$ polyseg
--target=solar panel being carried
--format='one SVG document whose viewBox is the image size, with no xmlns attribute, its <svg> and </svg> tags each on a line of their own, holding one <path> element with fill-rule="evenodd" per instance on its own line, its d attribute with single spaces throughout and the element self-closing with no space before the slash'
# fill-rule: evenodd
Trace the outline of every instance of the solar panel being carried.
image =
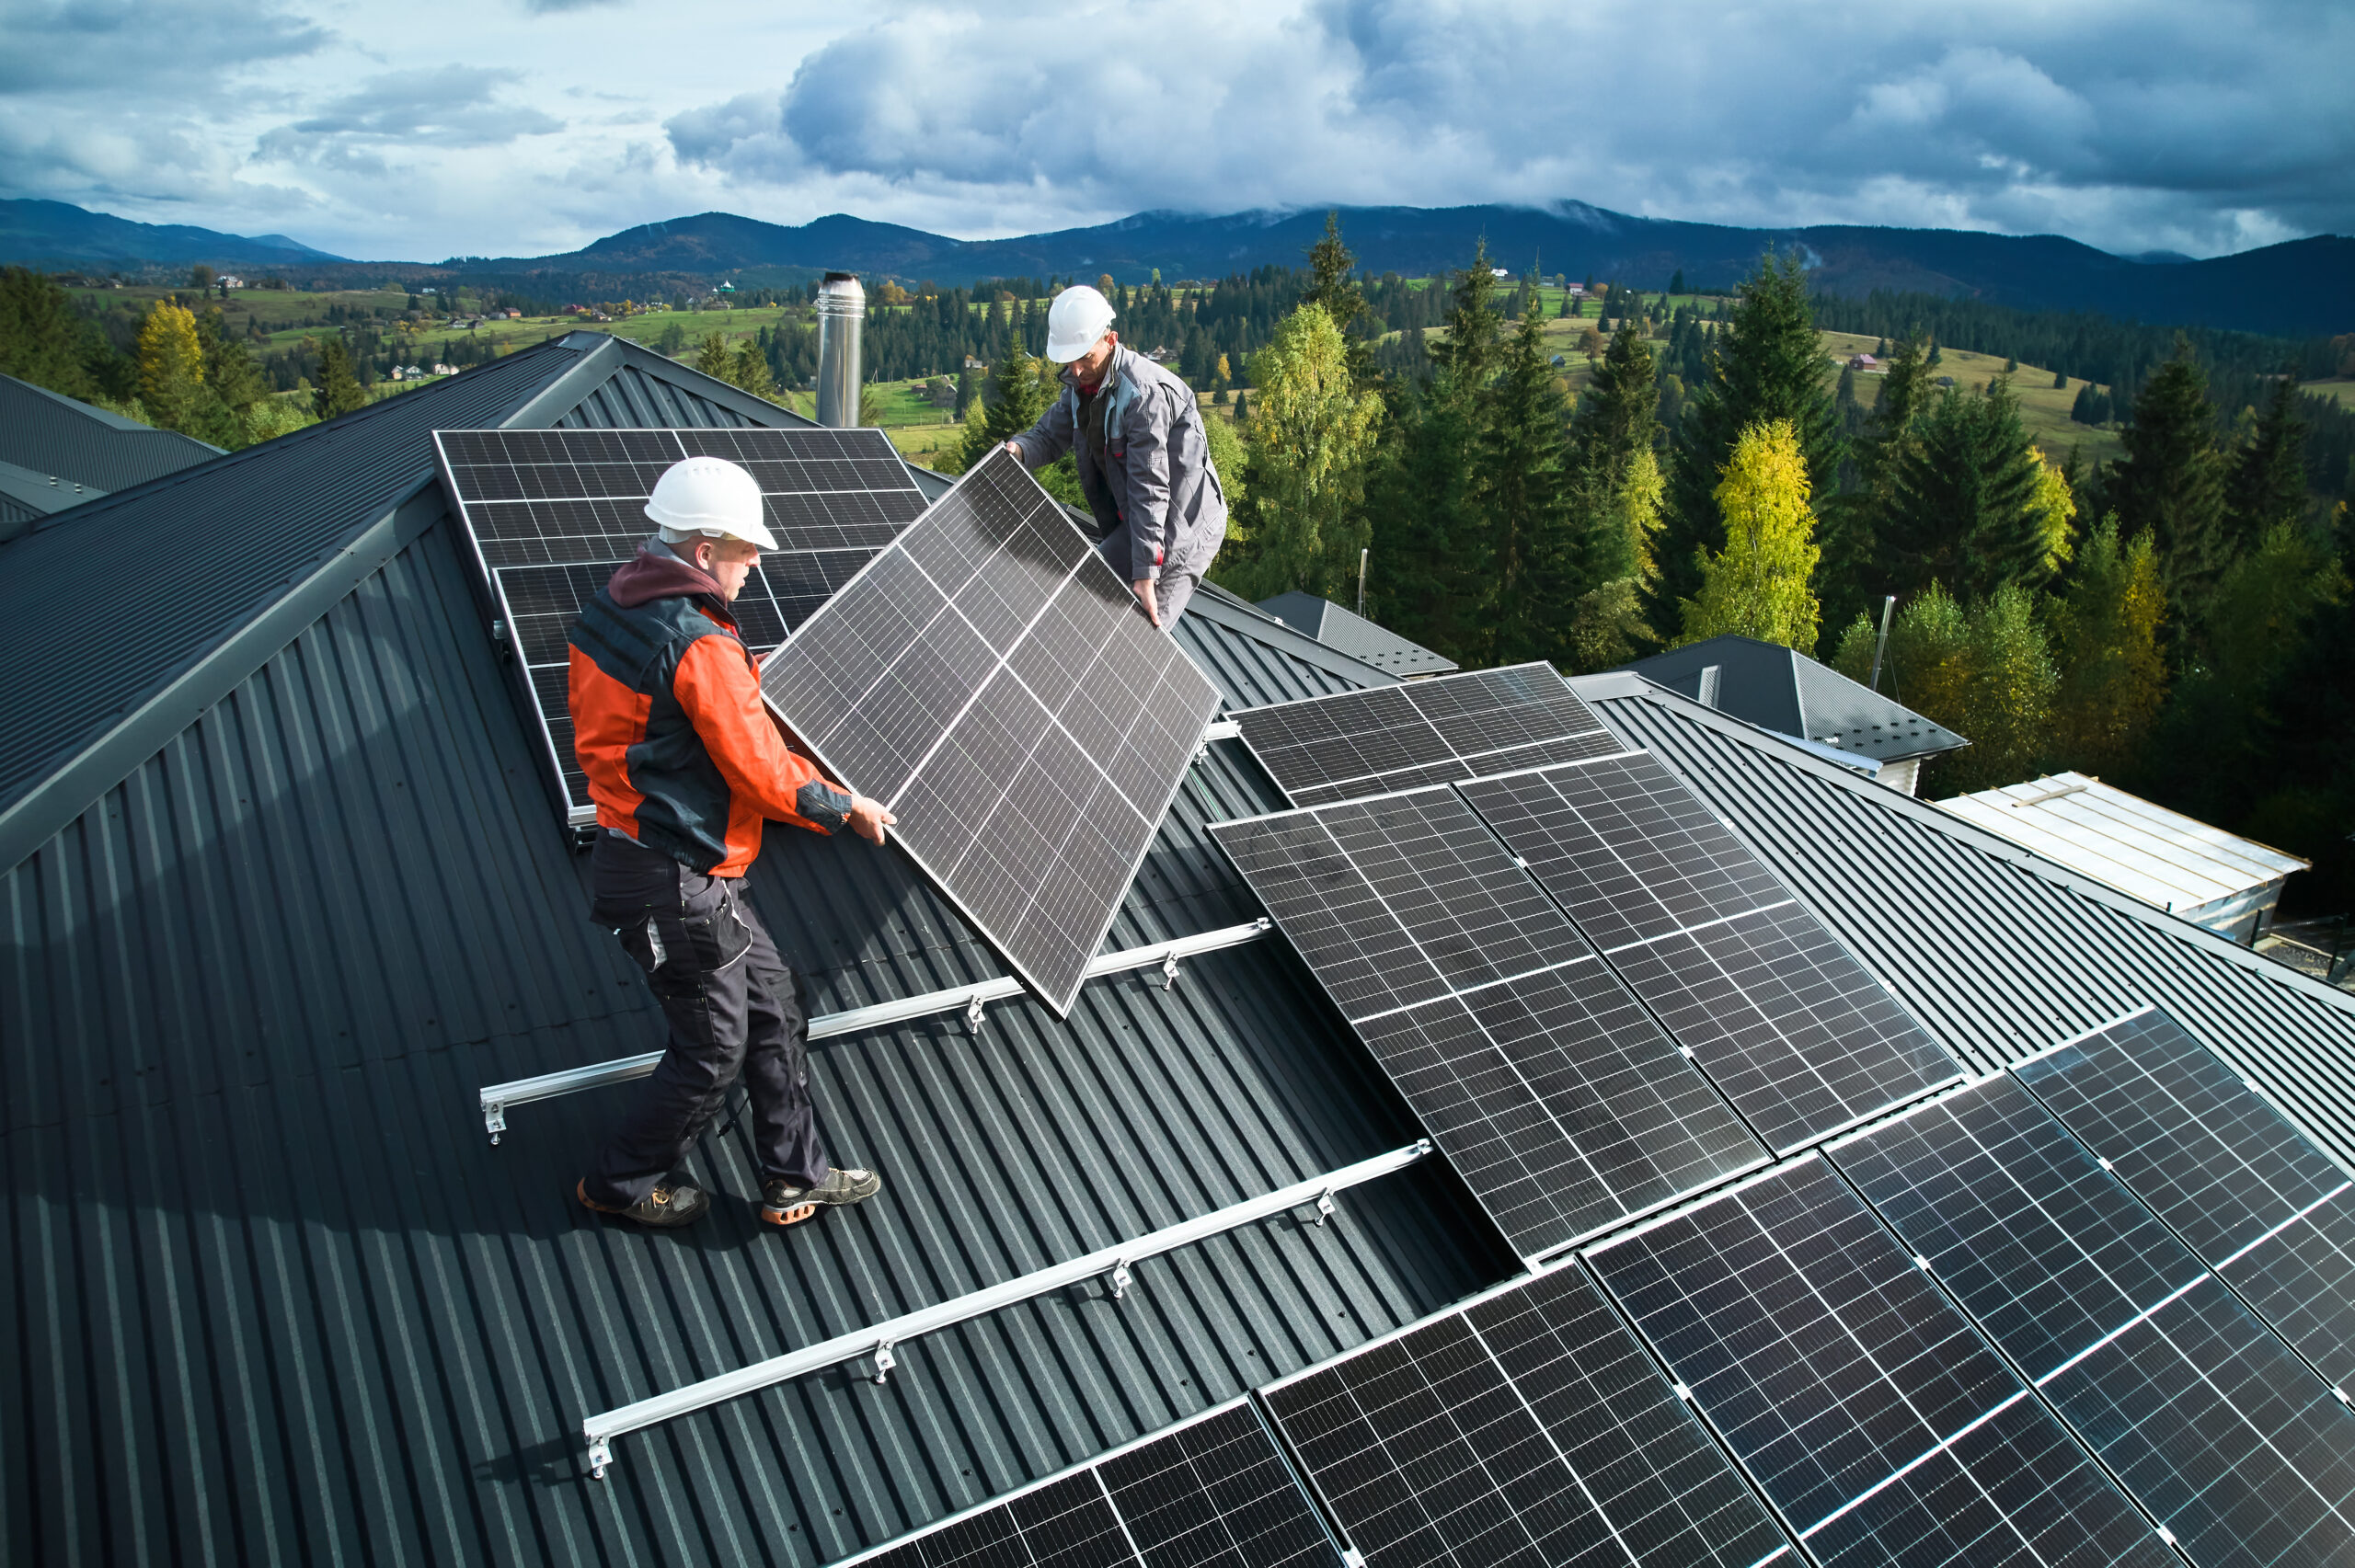
<svg viewBox="0 0 2355 1568">
<path fill-rule="evenodd" d="M 1644 1564 L 1646 1568 L 1740 1568 L 1794 1560 L 1789 1541 L 1576 1264 L 1523 1281 L 1262 1391 L 1269 1408 L 1368 1568 L 1429 1564 Z"/>
<path fill-rule="evenodd" d="M 1213 825 L 1212 830 L 1517 1251 L 1531 1258 L 1764 1161 L 1765 1153 L 1717 1093 L 1453 791 L 1435 787 Z"/>
<path fill-rule="evenodd" d="M 2017 1077 L 2135 1194 L 2330 1383 L 2343 1391 L 2355 1374 L 2355 1187 L 2338 1165 L 2219 1059 L 2157 1009 L 2150 1009 L 2016 1065 Z"/>
<path fill-rule="evenodd" d="M 1155 630 L 1130 591 L 1014 457 L 994 451 L 806 621 L 762 669 L 763 693 L 786 726 L 838 781 L 890 807 L 901 844 L 1043 1001 L 1065 1014 L 1216 708 L 1220 696 L 1168 635 Z"/>
<path fill-rule="evenodd" d="M 1419 681 L 1246 710 L 1234 715 L 1243 738 L 1293 805 L 1305 807 L 1620 750 L 1619 744 L 1547 664 L 1535 663 Z"/>
<path fill-rule="evenodd" d="M 570 822 L 590 823 L 595 816 L 575 753 L 567 701 L 567 632 L 582 606 L 654 530 L 643 509 L 661 473 L 686 456 L 716 455 L 744 465 L 763 489 L 764 519 L 782 547 L 764 555 L 733 607 L 748 647 L 758 655 L 773 649 L 924 509 L 924 500 L 889 440 L 879 429 L 659 429 L 437 430 L 434 437 L 442 474 L 483 568 L 493 617 L 505 628 L 533 696 Z"/>
<path fill-rule="evenodd" d="M 1816 1560 L 1831 1568 L 1951 1562 L 1987 1568 L 2178 1562 L 2154 1528 L 1902 1252 L 1850 1188 L 1813 1154 L 1686 1210 L 1599 1244 L 1587 1254 L 1592 1266 Z"/>
<path fill-rule="evenodd" d="M 1657 1015 L 1770 1147 L 1785 1153 L 1960 1076 L 1960 1067 L 1686 787 L 1648 754 L 1629 753 L 1471 781 L 1459 790 Z"/>
<path fill-rule="evenodd" d="M 926 1529 L 917 1536 L 844 1561 L 838 1568 L 1332 1568 L 1338 1555 L 1329 1535 L 1247 1398 L 1228 1403 L 1167 1431 Z"/>
<path fill-rule="evenodd" d="M 2245 1562 L 2349 1561 L 2355 1547 L 2355 1415 L 2013 1077 L 1987 1079 L 1827 1150 L 1937 1278 L 2096 1454 L 2203 1568 Z"/>
</svg>

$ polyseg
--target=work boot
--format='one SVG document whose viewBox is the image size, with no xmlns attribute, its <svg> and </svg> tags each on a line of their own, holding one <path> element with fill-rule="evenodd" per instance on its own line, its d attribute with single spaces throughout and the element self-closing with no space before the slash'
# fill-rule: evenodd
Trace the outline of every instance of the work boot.
<svg viewBox="0 0 2355 1568">
<path fill-rule="evenodd" d="M 576 1186 L 576 1196 L 584 1207 L 599 1214 L 616 1215 L 651 1228 L 679 1228 L 697 1220 L 709 1207 L 708 1195 L 702 1189 L 687 1182 L 667 1183 L 655 1186 L 645 1198 L 626 1207 L 597 1203 L 586 1196 L 585 1178 Z"/>
<path fill-rule="evenodd" d="M 845 1206 L 864 1201 L 880 1191 L 880 1178 L 871 1171 L 835 1167 L 821 1183 L 808 1188 L 799 1187 L 782 1178 L 772 1178 L 764 1184 L 764 1201 L 758 1216 L 763 1222 L 780 1227 L 795 1224 L 812 1217 L 821 1207 Z"/>
</svg>

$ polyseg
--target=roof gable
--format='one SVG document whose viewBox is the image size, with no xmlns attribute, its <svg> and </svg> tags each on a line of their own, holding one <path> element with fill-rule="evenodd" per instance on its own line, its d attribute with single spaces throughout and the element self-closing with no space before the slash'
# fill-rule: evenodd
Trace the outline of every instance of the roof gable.
<svg viewBox="0 0 2355 1568">
<path fill-rule="evenodd" d="M 1441 673 L 1457 670 L 1456 663 L 1327 600 L 1297 589 L 1262 600 L 1257 607 L 1305 635 L 1374 667 L 1402 676 Z"/>
<path fill-rule="evenodd" d="M 1839 748 L 1878 762 L 1907 760 L 1953 750 L 1969 743 L 1965 738 L 1819 662 L 1787 647 L 1735 634 L 1725 634 L 1635 661 L 1622 668 L 1689 698 L 1700 699 L 1705 670 L 1717 669 L 1713 708 L 1763 728 Z"/>
</svg>

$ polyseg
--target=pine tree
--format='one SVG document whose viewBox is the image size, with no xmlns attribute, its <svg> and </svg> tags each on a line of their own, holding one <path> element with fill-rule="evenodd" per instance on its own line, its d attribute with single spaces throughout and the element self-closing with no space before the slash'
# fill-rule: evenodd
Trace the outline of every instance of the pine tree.
<svg viewBox="0 0 2355 1568">
<path fill-rule="evenodd" d="M 766 355 L 752 338 L 739 342 L 730 358 L 728 378 L 731 383 L 752 395 L 773 402 L 777 401 L 775 381 Z M 861 424 L 867 422 L 862 414 Z"/>
<path fill-rule="evenodd" d="M 1225 578 L 1234 590 L 1254 599 L 1294 589 L 1336 599 L 1346 597 L 1356 574 L 1360 549 L 1368 544 L 1362 488 L 1383 405 L 1378 393 L 1357 390 L 1350 376 L 1346 340 L 1323 306 L 1310 303 L 1289 315 L 1249 366 L 1258 399 L 1243 437 L 1247 484 L 1238 522 L 1238 558 Z"/>
<path fill-rule="evenodd" d="M 981 406 L 982 414 L 977 421 L 969 410 L 966 432 L 960 443 L 959 473 L 982 460 L 990 450 L 1028 430 L 1044 413 L 1053 395 L 1040 361 L 1012 343 L 993 366 Z"/>
<path fill-rule="evenodd" d="M 138 334 L 139 395 L 150 419 L 161 428 L 180 430 L 197 411 L 203 383 L 203 367 L 195 318 L 191 312 L 171 300 L 158 300 L 144 317 Z"/>
<path fill-rule="evenodd" d="M 26 268 L 0 268 L 0 372 L 78 399 L 99 396 L 102 390 L 90 366 L 104 344 L 75 313 L 71 297 L 49 279 Z"/>
<path fill-rule="evenodd" d="M 981 394 L 981 380 L 972 366 L 968 362 L 959 371 L 954 410 L 955 417 L 961 421 Z"/>
<path fill-rule="evenodd" d="M 1599 511 L 1591 509 L 1595 498 L 1581 494 L 1583 540 L 1590 578 L 1601 579 L 1572 601 L 1566 657 L 1575 672 L 1609 669 L 1641 656 L 1660 641 L 1645 616 L 1645 592 L 1657 575 L 1652 541 L 1659 528 L 1665 484 L 1653 452 L 1645 449 L 1636 453 L 1617 488 L 1603 499 Z"/>
<path fill-rule="evenodd" d="M 2250 441 L 2240 451 L 2233 465 L 2229 496 L 2229 517 L 2236 550 L 2244 552 L 2275 528 L 2297 523 L 2303 517 L 2308 493 L 2303 452 L 2308 425 L 2298 409 L 2299 394 L 2294 374 L 2283 374 L 2278 379 Z"/>
<path fill-rule="evenodd" d="M 1726 523 L 1726 548 L 1702 559 L 1699 592 L 1683 602 L 1683 644 L 1732 632 L 1811 653 L 1817 638 L 1820 608 L 1809 583 L 1819 557 L 1809 501 L 1810 482 L 1798 436 L 1788 420 L 1752 424 L 1740 433 L 1713 499 Z"/>
<path fill-rule="evenodd" d="M 1778 261 L 1769 256 L 1743 284 L 1730 320 L 1719 333 L 1710 378 L 1692 391 L 1680 418 L 1670 476 L 1670 505 L 1661 544 L 1661 576 L 1653 596 L 1655 624 L 1673 619 L 1683 601 L 1700 591 L 1698 555 L 1721 547 L 1725 525 L 1714 498 L 1719 476 L 1743 430 L 1755 424 L 1783 420 L 1793 428 L 1812 494 L 1827 494 L 1836 476 L 1842 447 L 1829 371 L 1813 327 L 1804 272 L 1794 256 Z"/>
<path fill-rule="evenodd" d="M 1684 275 L 1680 268 L 1673 274 L 1668 289 L 1669 296 L 1680 295 L 1685 292 Z"/>
<path fill-rule="evenodd" d="M 2187 339 L 2178 337 L 2176 355 L 2150 377 L 2134 404 L 2131 422 L 2122 433 L 2127 457 L 2112 470 L 2108 496 L 2128 532 L 2151 533 L 2167 588 L 2170 612 L 2181 625 L 2199 621 L 2231 556 L 2224 493 L 2225 464 L 2214 440 L 2214 412 L 2206 394 L 2207 379 Z"/>
<path fill-rule="evenodd" d="M 2053 711 L 2053 740 L 2059 758 L 2066 766 L 2097 774 L 2118 774 L 2136 761 L 2166 691 L 2166 667 L 2158 640 L 2165 602 L 2154 550 L 2147 534 L 2122 540 L 2114 512 L 2097 524 L 2076 558 L 2071 584 L 2051 611 L 2061 676 Z"/>
<path fill-rule="evenodd" d="M 331 419 L 366 406 L 369 401 L 365 388 L 359 382 L 347 343 L 340 333 L 333 333 L 322 341 L 319 350 L 319 378 L 314 395 L 314 411 L 320 420 Z"/>
<path fill-rule="evenodd" d="M 2062 371 L 2055 371 L 2052 384 L 2053 390 L 2067 390 L 2068 379 L 2066 372 Z"/>
<path fill-rule="evenodd" d="M 1561 649 L 1560 610 L 1578 581 L 1570 524 L 1569 490 L 1571 454 L 1566 433 L 1569 412 L 1546 351 L 1542 317 L 1534 310 L 1525 314 L 1504 350 L 1499 375 L 1484 393 L 1482 459 L 1488 478 L 1483 501 L 1497 610 L 1487 662 L 1508 664 L 1557 657 Z"/>
<path fill-rule="evenodd" d="M 1899 592 L 1915 591 L 1938 579 L 1970 599 L 1984 598 L 2007 582 L 2035 588 L 2047 577 L 2044 516 L 2039 509 L 2041 464 L 2028 442 L 2008 383 L 1998 377 L 1978 395 L 1949 387 L 1937 395 L 1918 426 L 1918 439 L 1899 460 L 1890 507 L 1879 529 L 1884 580 Z"/>
<path fill-rule="evenodd" d="M 733 361 L 723 333 L 716 331 L 706 336 L 698 349 L 693 368 L 702 373 L 722 381 L 729 380 Z"/>
</svg>

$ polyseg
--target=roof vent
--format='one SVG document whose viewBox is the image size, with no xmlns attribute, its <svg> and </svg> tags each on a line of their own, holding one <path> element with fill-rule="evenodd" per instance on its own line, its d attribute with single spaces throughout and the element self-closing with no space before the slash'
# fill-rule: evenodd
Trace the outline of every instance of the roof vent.
<svg viewBox="0 0 2355 1568">
<path fill-rule="evenodd" d="M 1713 710 L 1717 709 L 1722 665 L 1712 664 L 1703 668 L 1700 673 L 1697 698 L 1701 704 Z"/>
<path fill-rule="evenodd" d="M 858 423 L 859 395 L 863 381 L 861 342 L 865 305 L 864 290 L 854 274 L 829 270 L 821 284 L 816 300 L 819 334 L 817 418 L 821 425 L 839 429 L 856 428 Z"/>
</svg>

